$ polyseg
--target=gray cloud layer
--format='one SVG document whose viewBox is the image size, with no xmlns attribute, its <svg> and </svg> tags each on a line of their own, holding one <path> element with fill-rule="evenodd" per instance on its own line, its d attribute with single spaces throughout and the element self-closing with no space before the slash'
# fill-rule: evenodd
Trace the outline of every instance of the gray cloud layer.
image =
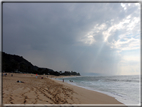
<svg viewBox="0 0 142 107">
<path fill-rule="evenodd" d="M 106 30 L 113 25 L 118 23 L 129 15 L 139 16 L 135 11 L 138 8 L 136 6 L 132 7 L 125 12 L 123 8 L 119 3 L 61 3 L 4 3 L 3 6 L 3 51 L 9 53 L 22 55 L 34 64 L 38 66 L 51 68 L 55 70 L 71 70 L 76 71 L 81 73 L 90 72 L 111 74 L 115 74 L 119 71 L 116 70 L 118 63 L 121 59 L 119 55 L 116 53 L 117 49 L 112 49 L 108 43 L 104 41 L 103 30 L 98 30 L 98 34 L 93 30 L 92 37 L 86 37 L 87 33 L 97 25 L 99 26 L 106 23 Z M 113 40 L 118 40 L 118 33 L 123 32 L 117 30 L 112 34 L 117 36 L 110 36 L 107 41 L 110 42 Z M 94 43 L 89 42 L 95 39 Z M 111 20 L 115 20 L 112 23 Z"/>
</svg>

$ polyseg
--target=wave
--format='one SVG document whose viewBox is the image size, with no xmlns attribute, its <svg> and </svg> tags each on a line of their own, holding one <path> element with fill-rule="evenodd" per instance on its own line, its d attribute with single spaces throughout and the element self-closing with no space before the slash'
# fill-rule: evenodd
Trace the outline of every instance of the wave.
<svg viewBox="0 0 142 107">
<path fill-rule="evenodd" d="M 82 76 L 84 77 L 80 76 L 82 77 L 74 77 L 64 78 L 65 81 L 73 85 L 74 85 L 91 90 L 97 91 L 114 97 L 119 101 L 127 105 L 132 104 L 136 104 L 140 103 L 140 88 L 141 90 L 140 83 L 140 76 Z M 73 83 L 68 81 L 71 80 L 73 81 Z"/>
</svg>

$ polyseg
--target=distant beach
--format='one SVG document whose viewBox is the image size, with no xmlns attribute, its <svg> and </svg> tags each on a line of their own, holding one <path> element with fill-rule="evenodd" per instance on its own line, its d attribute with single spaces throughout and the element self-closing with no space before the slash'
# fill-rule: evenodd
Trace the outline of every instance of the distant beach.
<svg viewBox="0 0 142 107">
<path fill-rule="evenodd" d="M 60 77 L 59 76 L 39 75 L 38 74 L 37 79 L 35 74 L 28 74 L 12 73 L 8 73 L 7 76 L 3 76 L 2 79 L 2 85 L 3 83 L 2 90 L 2 100 L 4 105 L 11 104 L 119 104 L 124 106 L 123 104 L 118 101 L 114 98 L 104 94 L 97 92 L 89 90 L 72 85 L 62 81 L 59 81 L 51 79 L 51 77 L 54 78 Z M 13 74 L 13 76 L 10 75 Z"/>
</svg>

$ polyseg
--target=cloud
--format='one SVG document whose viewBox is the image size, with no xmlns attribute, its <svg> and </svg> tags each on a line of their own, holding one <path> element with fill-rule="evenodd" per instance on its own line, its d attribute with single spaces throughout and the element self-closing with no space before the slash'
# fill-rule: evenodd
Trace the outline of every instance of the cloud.
<svg viewBox="0 0 142 107">
<path fill-rule="evenodd" d="M 128 4 L 114 3 L 4 3 L 3 6 L 3 50 L 8 53 L 21 55 L 30 61 L 35 65 L 43 67 L 48 67 L 55 70 L 60 70 L 64 71 L 67 70 L 71 70 L 76 71 L 81 73 L 90 72 L 102 73 L 115 74 L 119 71 L 120 64 L 122 57 L 123 51 L 134 50 L 139 50 L 140 48 L 139 39 L 140 41 L 140 5 L 132 3 Z"/>
</svg>

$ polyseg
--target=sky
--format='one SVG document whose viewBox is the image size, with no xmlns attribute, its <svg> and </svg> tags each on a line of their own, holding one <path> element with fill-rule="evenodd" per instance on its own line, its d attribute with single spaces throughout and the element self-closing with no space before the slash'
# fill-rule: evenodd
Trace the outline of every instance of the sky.
<svg viewBox="0 0 142 107">
<path fill-rule="evenodd" d="M 34 65 L 39 67 L 43 67 L 52 69 L 56 71 L 74 71 L 78 72 L 82 75 L 86 75 L 96 73 L 107 75 L 140 75 L 140 49 L 141 45 L 140 30 L 140 3 L 4 3 L 3 6 L 3 43 L 3 51 L 10 54 L 14 54 L 22 56 Z"/>
</svg>

